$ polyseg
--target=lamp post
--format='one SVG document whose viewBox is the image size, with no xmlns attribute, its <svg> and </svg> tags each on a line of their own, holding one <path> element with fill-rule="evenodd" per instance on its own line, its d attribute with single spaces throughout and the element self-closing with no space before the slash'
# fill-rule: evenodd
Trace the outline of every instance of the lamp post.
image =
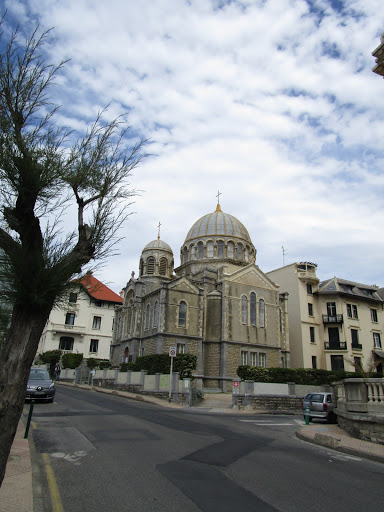
<svg viewBox="0 0 384 512">
<path fill-rule="evenodd" d="M 376 59 L 376 64 L 372 71 L 377 74 L 382 76 L 384 79 L 384 31 L 380 39 L 381 43 L 372 53 L 372 54 Z"/>
</svg>

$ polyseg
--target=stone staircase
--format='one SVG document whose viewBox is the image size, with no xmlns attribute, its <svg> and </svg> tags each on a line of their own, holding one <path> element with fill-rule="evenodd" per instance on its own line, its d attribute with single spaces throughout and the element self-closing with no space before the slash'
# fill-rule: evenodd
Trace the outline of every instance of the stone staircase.
<svg viewBox="0 0 384 512">
<path fill-rule="evenodd" d="M 204 398 L 197 404 L 193 407 L 204 409 L 217 410 L 228 409 L 232 409 L 232 393 L 224 393 L 218 390 L 204 390 Z"/>
</svg>

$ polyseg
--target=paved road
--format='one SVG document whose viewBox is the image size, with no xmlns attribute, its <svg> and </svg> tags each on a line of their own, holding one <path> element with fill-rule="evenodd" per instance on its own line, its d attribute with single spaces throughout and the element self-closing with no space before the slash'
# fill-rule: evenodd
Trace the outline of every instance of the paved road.
<svg viewBox="0 0 384 512">
<path fill-rule="evenodd" d="M 340 512 L 384 511 L 384 468 L 381 464 L 344 455 L 299 440 L 293 436 L 302 418 L 286 416 L 251 416 L 208 414 L 203 411 L 175 410 L 75 388 L 59 387 L 54 404 L 39 404 L 35 405 L 33 434 L 37 451 L 36 455 L 42 467 L 44 457 L 48 458 L 53 469 L 64 512 L 134 511 L 235 512 L 291 512 L 336 510 Z M 48 491 L 44 485 L 47 500 Z"/>
</svg>

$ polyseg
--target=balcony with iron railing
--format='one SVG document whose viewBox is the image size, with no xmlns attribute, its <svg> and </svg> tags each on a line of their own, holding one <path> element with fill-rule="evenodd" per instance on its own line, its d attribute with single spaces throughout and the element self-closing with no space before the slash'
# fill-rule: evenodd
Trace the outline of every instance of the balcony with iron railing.
<svg viewBox="0 0 384 512">
<path fill-rule="evenodd" d="M 323 323 L 326 324 L 342 324 L 343 322 L 343 314 L 337 314 L 333 315 L 323 314 L 322 317 Z"/>
<path fill-rule="evenodd" d="M 325 350 L 347 350 L 347 343 L 344 341 L 340 341 L 338 342 L 324 342 L 324 346 Z"/>
<path fill-rule="evenodd" d="M 356 343 L 352 343 L 351 348 L 352 346 L 352 350 L 362 350 L 363 347 L 362 344 Z"/>
</svg>

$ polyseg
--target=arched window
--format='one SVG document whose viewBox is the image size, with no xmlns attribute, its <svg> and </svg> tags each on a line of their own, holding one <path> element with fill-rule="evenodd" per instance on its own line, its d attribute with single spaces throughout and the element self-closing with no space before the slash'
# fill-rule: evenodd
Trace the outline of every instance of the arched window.
<svg viewBox="0 0 384 512">
<path fill-rule="evenodd" d="M 146 310 L 145 327 L 145 329 L 149 329 L 150 321 L 150 304 L 148 304 Z"/>
<path fill-rule="evenodd" d="M 186 327 L 186 322 L 187 308 L 187 304 L 183 301 L 181 301 L 179 305 L 179 311 L 178 322 L 178 326 L 182 327 Z"/>
<path fill-rule="evenodd" d="M 224 256 L 224 245 L 223 241 L 218 241 L 217 244 L 217 254 L 218 258 L 223 258 Z"/>
<path fill-rule="evenodd" d="M 153 327 L 156 327 L 158 325 L 159 317 L 159 304 L 157 300 L 155 303 L 154 310 Z"/>
<path fill-rule="evenodd" d="M 209 241 L 207 244 L 207 257 L 209 258 L 213 258 L 214 254 L 214 246 L 212 241 Z"/>
<path fill-rule="evenodd" d="M 184 251 L 184 263 L 187 263 L 188 261 L 188 250 L 185 246 Z"/>
<path fill-rule="evenodd" d="M 243 248 L 242 244 L 239 243 L 237 246 L 237 259 L 242 260 L 242 252 Z"/>
<path fill-rule="evenodd" d="M 147 274 L 154 274 L 155 266 L 155 259 L 152 257 L 151 257 L 147 259 Z"/>
<path fill-rule="evenodd" d="M 161 258 L 160 261 L 159 270 L 159 274 L 165 276 L 166 274 L 167 265 L 167 261 L 166 258 Z"/>
<path fill-rule="evenodd" d="M 245 261 L 248 262 L 249 260 L 249 249 L 247 246 L 245 249 Z"/>
<path fill-rule="evenodd" d="M 144 262 L 142 259 L 140 262 L 140 276 L 142 276 L 144 272 Z"/>
<path fill-rule="evenodd" d="M 265 303 L 263 299 L 260 299 L 259 302 L 259 326 L 260 328 L 264 328 L 265 326 Z"/>
<path fill-rule="evenodd" d="M 202 242 L 199 242 L 198 245 L 198 259 L 203 259 L 204 253 L 204 247 Z"/>
<path fill-rule="evenodd" d="M 256 326 L 256 294 L 253 292 L 251 292 L 250 297 L 250 323 L 252 326 Z"/>
<path fill-rule="evenodd" d="M 128 333 L 132 332 L 130 330 L 131 326 L 132 314 L 132 308 L 131 305 L 128 309 L 128 316 L 127 327 Z"/>
<path fill-rule="evenodd" d="M 133 332 L 134 324 L 133 320 L 134 314 L 133 300 L 131 299 L 129 303 L 129 315 L 128 324 L 127 328 L 129 333 Z"/>
<path fill-rule="evenodd" d="M 234 256 L 234 246 L 233 242 L 228 242 L 227 249 L 227 254 L 228 258 L 233 258 Z"/>
<path fill-rule="evenodd" d="M 241 320 L 243 325 L 246 325 L 247 323 L 248 311 L 248 300 L 246 296 L 244 294 L 241 298 Z"/>
</svg>

